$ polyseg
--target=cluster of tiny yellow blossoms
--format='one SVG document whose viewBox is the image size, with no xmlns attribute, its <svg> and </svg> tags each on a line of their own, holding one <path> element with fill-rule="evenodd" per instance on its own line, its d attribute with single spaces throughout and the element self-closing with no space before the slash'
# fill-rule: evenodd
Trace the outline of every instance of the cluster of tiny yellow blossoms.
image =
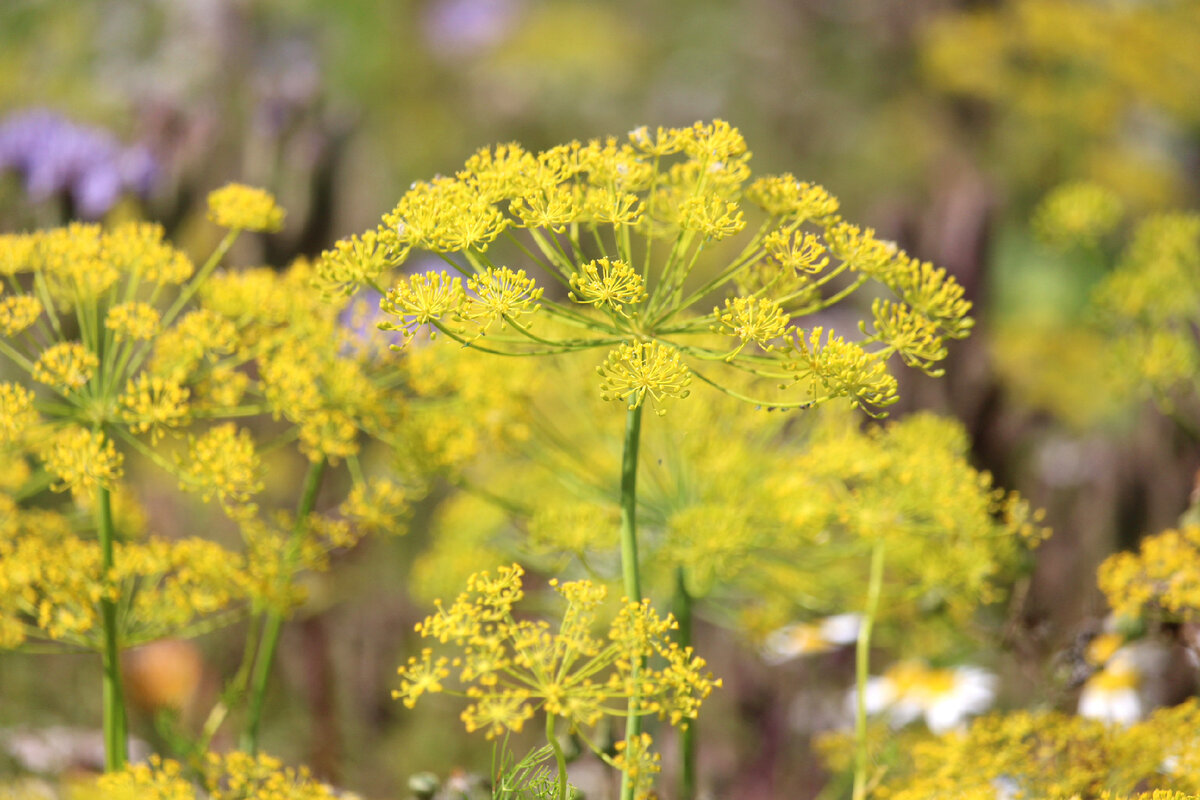
<svg viewBox="0 0 1200 800">
<path fill-rule="evenodd" d="M 705 661 L 668 639 L 676 624 L 672 616 L 660 617 L 647 602 L 624 602 L 604 635 L 596 635 L 597 609 L 606 597 L 606 589 L 585 580 L 552 585 L 568 605 L 556 631 L 547 622 L 515 618 L 513 608 L 524 596 L 521 567 L 515 565 L 470 576 L 467 589 L 448 607 L 441 606 L 416 627 L 420 635 L 452 647 L 447 657 L 428 647 L 399 669 L 401 687 L 392 694 L 411 708 L 423 694 L 446 691 L 452 675 L 463 688 L 460 692 L 471 702 L 461 715 L 468 731 L 484 730 L 488 739 L 518 730 L 538 711 L 565 722 L 583 736 L 606 717 L 627 715 L 629 697 L 637 698 L 632 714 L 657 716 L 683 728 L 696 717 L 701 703 L 720 682 L 704 671 Z"/>
<path fill-rule="evenodd" d="M 1200 350 L 1194 334 L 1200 308 L 1200 291 L 1194 279 L 1200 262 L 1200 213 L 1162 213 L 1140 220 L 1114 269 L 1096 291 L 1095 302 L 1113 342 L 1114 358 L 1123 372 L 1137 379 L 1130 382 L 1170 410 L 1183 398 L 1195 398 L 1200 391 Z"/>
<path fill-rule="evenodd" d="M 838 215 L 838 201 L 821 188 L 785 174 L 751 179 L 747 146 L 737 129 L 720 120 L 682 128 L 633 130 L 624 143 L 616 138 L 571 143 L 533 154 L 514 143 L 477 151 L 455 175 L 415 184 L 376 230 L 345 242 L 324 254 L 316 274 L 331 295 L 395 280 L 381 302 L 383 330 L 400 331 L 405 345 L 426 329 L 487 352 L 510 355 L 537 355 L 602 348 L 612 353 L 601 368 L 604 396 L 639 408 L 648 401 L 660 414 L 670 399 L 684 397 L 691 378 L 726 388 L 728 380 L 710 377 L 709 368 L 724 365 L 780 383 L 800 385 L 802 399 L 779 399 L 771 405 L 801 407 L 839 396 L 872 412 L 895 401 L 895 382 L 885 367 L 891 354 L 928 372 L 945 354 L 943 340 L 964 337 L 972 326 L 962 288 L 943 271 L 913 258 Z M 830 307 L 873 280 L 893 298 L 874 307 L 874 325 L 863 325 L 857 343 L 796 325 L 798 319 Z M 388 278 L 414 249 L 438 253 L 451 269 Z M 552 281 L 546 288 L 534 283 L 532 266 Z M 520 258 L 521 268 L 503 266 L 500 258 Z"/>
<path fill-rule="evenodd" d="M 68 530 L 58 532 L 55 520 L 21 512 L 17 535 L 0 542 L 0 647 L 13 648 L 31 639 L 63 642 L 97 651 L 102 641 L 98 604 L 101 599 L 115 600 L 131 586 L 138 586 L 127 614 L 121 642 L 127 647 L 171 635 L 186 635 L 190 628 L 216 613 L 244 605 L 248 598 L 244 559 L 213 542 L 195 538 L 174 541 L 152 538 L 140 542 L 116 543 L 113 568 L 103 568 L 100 543 L 71 535 L 65 518 L 56 521 Z"/>
<path fill-rule="evenodd" d="M 1170 159 L 1159 158 L 1126 132 L 1130 114 L 1151 114 L 1167 137 L 1191 129 L 1200 117 L 1193 101 L 1200 63 L 1189 55 L 1200 49 L 1200 11 L 1191 3 L 1152 3 L 1127 6 L 1076 0 L 1018 0 L 998 5 L 949 9 L 928 18 L 920 46 L 925 73 L 933 84 L 953 94 L 990 104 L 995 163 L 1004 163 L 1007 185 L 1043 186 L 1047 173 L 1072 175 L 1103 182 L 1134 203 L 1161 204 L 1186 191 Z"/>
<path fill-rule="evenodd" d="M 264 232 L 276 232 L 282 228 L 285 211 L 277 205 L 274 197 L 264 190 L 239 184 L 231 184 L 212 192 L 208 195 L 209 219 L 218 225 L 231 229 Z"/>
<path fill-rule="evenodd" d="M 1137 553 L 1123 552 L 1111 556 L 1102 563 L 1097 574 L 1098 582 L 1115 614 L 1131 617 L 1141 616 L 1144 612 L 1157 608 L 1175 620 L 1191 621 L 1200 618 L 1200 526 L 1190 525 L 1177 530 L 1168 530 L 1142 540 Z"/>
<path fill-rule="evenodd" d="M 205 502 L 215 498 L 235 517 L 243 517 L 257 510 L 249 500 L 262 488 L 260 460 L 250 433 L 247 429 L 240 430 L 232 423 L 224 423 L 213 428 L 200 436 L 189 437 L 188 458 L 180 464 L 181 472 L 180 488 L 197 491 Z"/>
<path fill-rule="evenodd" d="M 824 408 L 808 414 L 744 413 L 743 402 L 701 385 L 693 388 L 702 401 L 682 404 L 642 437 L 639 476 L 639 552 L 649 585 L 671 585 L 681 573 L 691 596 L 703 603 L 717 589 L 725 617 L 738 611 L 738 632 L 756 640 L 790 623 L 861 607 L 872 547 L 881 542 L 887 550 L 879 618 L 884 634 L 913 629 L 902 638 L 904 653 L 931 657 L 957 646 L 981 604 L 1002 600 L 1014 575 L 1028 563 L 1029 552 L 1047 533 L 1039 515 L 1020 495 L 999 490 L 991 476 L 970 465 L 968 436 L 960 424 L 923 413 L 866 428 L 844 409 Z M 444 587 L 501 558 L 520 558 L 528 566 L 556 575 L 578 562 L 604 577 L 617 578 L 617 507 L 594 490 L 598 476 L 618 473 L 622 419 L 602 414 L 602 403 L 581 380 L 592 369 L 582 354 L 552 373 L 561 392 L 538 398 L 532 415 L 541 419 L 564 413 L 596 422 L 571 433 L 572 453 L 559 456 L 557 432 L 536 426 L 524 452 L 535 454 L 534 466 L 496 452 L 475 475 L 515 510 L 527 534 L 515 545 L 505 526 L 469 497 L 451 499 L 434 521 L 435 540 L 418 562 L 421 575 L 435 576 L 423 597 L 438 596 L 431 584 Z"/>
<path fill-rule="evenodd" d="M 252 755 L 240 751 L 226 754 L 209 753 L 204 759 L 199 780 L 195 784 L 180 763 L 154 756 L 146 763 L 128 765 L 123 771 L 102 775 L 93 786 L 82 786 L 78 793 L 79 800 L 167 800 L 194 800 L 201 797 L 211 800 L 330 800 L 349 796 L 337 792 L 314 778 L 306 767 L 286 767 L 278 759 L 264 754 Z"/>
<path fill-rule="evenodd" d="M 1111 233 L 1121 221 L 1124 211 L 1120 198 L 1113 192 L 1098 184 L 1089 182 L 1075 182 L 1058 187 L 1045 197 L 1035 211 L 1032 222 L 1035 233 L 1045 242 L 1060 246 L 1095 246 L 1101 238 Z"/>
<path fill-rule="evenodd" d="M 405 447 L 415 434 L 402 408 L 407 392 L 388 391 L 407 380 L 387 362 L 348 347 L 338 304 L 316 290 L 312 268 L 301 260 L 288 269 L 223 270 L 221 260 L 239 230 L 277 230 L 283 214 L 269 193 L 230 186 L 211 196 L 210 217 L 234 229 L 199 269 L 151 223 L 131 222 L 109 228 L 79 224 L 33 233 L 0 235 L 0 354 L 13 378 L 0 384 L 0 502 L 14 533 L 3 554 L 0 644 L 15 646 L 32 637 L 100 649 L 99 602 L 120 603 L 115 640 L 122 646 L 172 634 L 187 635 L 234 618 L 246 606 L 287 610 L 297 602 L 296 572 L 327 567 L 329 549 L 349 546 L 370 531 L 401 532 L 411 490 L 370 476 L 356 460 L 350 467 L 351 496 L 337 514 L 306 519 L 257 518 L 263 472 L 260 451 L 293 441 L 312 462 L 354 460 L 368 436 L 388 448 Z M 232 552 L 206 542 L 145 537 L 146 518 L 123 484 L 125 464 L 134 455 L 163 468 L 203 501 L 219 503 L 244 533 L 244 548 Z M 72 492 L 70 514 L 47 502 L 45 489 Z M 484 415 L 487 392 L 479 375 L 477 416 Z M 404 484 L 421 477 L 421 468 L 408 464 Z M 497 427 L 503 416 L 495 405 L 485 410 Z M 449 419 L 453 413 L 440 398 L 432 404 Z M 442 440 L 457 435 L 449 423 L 442 426 Z M 439 435 L 421 431 L 433 447 Z"/>
<path fill-rule="evenodd" d="M 1195 797 L 1200 790 L 1196 767 L 1200 760 L 1200 739 L 1194 732 L 1200 720 L 1200 706 L 1193 699 L 1179 706 L 1159 710 L 1144 721 L 1125 727 L 1056 712 L 1014 712 L 977 718 L 966 732 L 918 740 L 901 749 L 905 763 L 881 765 L 876 795 L 891 800 L 936 800 L 966 797 L 996 797 L 998 789 L 1014 796 L 1045 798 L 1098 797 Z M 823 746 L 832 751 L 843 749 L 830 742 Z"/>
</svg>

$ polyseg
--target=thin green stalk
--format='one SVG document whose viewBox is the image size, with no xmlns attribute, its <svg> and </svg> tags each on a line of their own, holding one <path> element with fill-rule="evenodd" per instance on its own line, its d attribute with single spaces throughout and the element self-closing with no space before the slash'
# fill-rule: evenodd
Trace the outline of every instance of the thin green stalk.
<svg viewBox="0 0 1200 800">
<path fill-rule="evenodd" d="M 642 598 L 638 557 L 636 525 L 636 486 L 642 412 L 642 405 L 628 409 L 623 451 L 621 481 L 621 524 L 620 528 L 622 567 L 625 594 L 631 602 L 640 602 Z M 627 747 L 632 747 L 634 740 L 641 734 L 641 720 L 638 712 L 639 700 L 636 688 L 639 680 L 640 664 L 636 659 L 632 667 L 632 684 L 635 688 L 628 701 L 625 739 Z M 622 773 L 621 800 L 632 800 L 634 787 L 630 774 L 626 771 Z"/>
<path fill-rule="evenodd" d="M 877 541 L 872 549 L 867 601 L 856 647 L 856 676 L 855 767 L 852 800 L 865 800 L 868 759 L 867 724 L 865 689 L 869 673 L 870 640 L 881 591 L 884 560 L 884 547 L 882 541 Z"/>
<path fill-rule="evenodd" d="M 559 742 L 555 732 L 555 724 L 556 718 L 554 714 L 547 714 L 545 734 L 548 742 L 553 750 L 557 766 L 558 788 L 558 800 L 568 800 L 568 778 L 565 754 Z"/>
<path fill-rule="evenodd" d="M 240 747 L 246 752 L 253 754 L 257 752 L 262 713 L 268 680 L 281 633 L 284 616 L 280 610 L 272 609 L 266 613 L 266 623 L 261 637 L 252 675 L 247 724 L 241 738 Z M 291 581 L 291 570 L 300 550 L 300 540 L 308 517 L 313 509 L 327 462 L 322 458 L 311 465 L 307 474 L 296 517 L 295 524 L 285 557 L 283 580 Z"/>
<path fill-rule="evenodd" d="M 127 759 L 127 742 L 125 709 L 123 699 L 120 669 L 120 646 L 117 628 L 117 604 L 112 598 L 104 597 L 101 602 L 103 641 L 102 661 L 103 665 L 103 732 L 105 747 L 105 769 L 110 772 L 121 770 Z M 100 541 L 103 567 L 106 573 L 113 568 L 113 547 L 114 531 L 109 490 L 100 487 L 97 492 L 97 526 Z"/>
<path fill-rule="evenodd" d="M 680 741 L 681 763 L 680 767 L 678 800 L 691 800 L 696 794 L 696 720 L 688 720 L 687 727 L 680 731 Z M 677 635 L 679 646 L 685 649 L 693 645 L 692 631 L 693 599 L 687 588 L 685 569 L 681 566 L 676 568 L 674 613 L 678 624 Z"/>
</svg>

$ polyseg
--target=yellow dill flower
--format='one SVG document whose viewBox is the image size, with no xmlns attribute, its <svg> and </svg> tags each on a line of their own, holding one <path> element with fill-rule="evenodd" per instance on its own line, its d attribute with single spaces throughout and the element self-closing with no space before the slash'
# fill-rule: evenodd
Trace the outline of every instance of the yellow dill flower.
<svg viewBox="0 0 1200 800">
<path fill-rule="evenodd" d="M 416 702 L 423 694 L 443 691 L 442 681 L 450 676 L 452 672 L 448 669 L 449 659 L 444 657 L 434 660 L 432 649 L 426 648 L 421 651 L 420 658 L 410 657 L 406 666 L 400 672 L 402 678 L 399 689 L 392 692 L 393 699 L 400 699 L 407 708 L 415 707 Z M 516 730 L 520 729 L 519 724 Z"/>
<path fill-rule="evenodd" d="M 411 708 L 423 693 L 449 690 L 443 685 L 455 667 L 469 704 L 462 717 L 469 730 L 484 729 L 488 738 L 519 730 L 536 710 L 567 721 L 572 727 L 593 727 L 608 715 L 655 714 L 681 727 L 697 715 L 701 702 L 721 683 L 703 670 L 706 662 L 668 639 L 676 625 L 672 617 L 660 617 L 646 602 L 626 602 L 605 635 L 595 635 L 596 614 L 608 591 L 588 581 L 550 582 L 568 606 L 556 631 L 547 622 L 515 618 L 513 609 L 523 596 L 521 567 L 513 565 L 495 573 L 477 573 L 468 579 L 468 588 L 448 608 L 437 602 L 438 611 L 416 626 L 421 635 L 457 648 L 454 659 L 437 656 L 431 647 L 399 669 L 402 687 L 393 694 Z M 634 694 L 638 700 L 632 712 L 623 704 Z"/>
<path fill-rule="evenodd" d="M 625 261 L 602 258 L 593 260 L 580 266 L 578 273 L 571 276 L 569 280 L 572 290 L 569 297 L 576 302 L 605 306 L 620 314 L 624 313 L 623 308 L 625 304 L 633 305 L 641 302 L 647 298 L 644 279 Z"/>
<path fill-rule="evenodd" d="M 506 355 L 539 355 L 613 346 L 620 342 L 656 342 L 694 365 L 726 360 L 751 373 L 775 380 L 782 369 L 806 369 L 791 349 L 776 347 L 750 355 L 716 350 L 703 337 L 714 328 L 737 327 L 743 342 L 764 344 L 787 330 L 778 323 L 826 309 L 873 279 L 895 296 L 896 315 L 887 317 L 889 344 L 878 337 L 867 340 L 878 360 L 843 361 L 843 383 L 877 381 L 876 366 L 901 345 L 911 365 L 927 367 L 945 339 L 967 336 L 969 306 L 953 279 L 839 218 L 837 200 L 821 187 L 782 174 L 750 182 L 749 153 L 739 130 L 719 120 L 677 129 L 634 129 L 624 144 L 615 137 L 568 143 L 534 155 L 513 144 L 477 152 L 456 175 L 416 183 L 383 218 L 377 237 L 383 257 L 397 267 L 415 247 L 444 254 L 475 288 L 491 281 L 500 270 L 524 274 L 494 262 L 484 251 L 499 237 L 569 289 L 569 298 L 603 313 L 540 297 L 539 311 L 564 325 L 547 335 L 519 328 L 511 335 L 493 337 L 486 344 L 456 322 L 469 318 L 496 319 L 499 311 L 479 311 L 474 300 L 464 300 L 460 280 L 444 273 L 404 279 L 390 291 L 380 310 L 399 319 L 379 327 L 403 332 L 407 345 L 422 326 L 432 325 L 463 345 Z M 711 312 L 694 308 L 724 286 L 739 286 L 742 296 Z M 744 196 L 769 214 L 752 236 L 747 235 L 747 214 L 739 204 Z M 736 236 L 746 243 L 739 256 L 721 264 L 718 243 Z M 779 400 L 765 405 L 797 408 L 847 394 L 817 393 L 808 401 Z M 830 279 L 848 269 L 854 280 L 833 294 L 820 291 Z M 931 323 L 913 332 L 917 314 Z M 642 391 L 633 396 L 633 409 L 641 408 Z M 697 371 L 700 380 L 731 390 Z M 854 378 L 849 374 L 857 365 L 867 372 Z M 362 282 L 348 274 L 342 286 Z"/>
<path fill-rule="evenodd" d="M 47 470 L 57 477 L 58 481 L 51 487 L 56 491 L 72 490 L 78 494 L 85 494 L 97 488 L 113 489 L 123 473 L 122 469 L 123 457 L 116 449 L 112 441 L 99 431 L 93 431 L 78 425 L 71 425 L 61 430 L 51 438 L 42 454 Z"/>
<path fill-rule="evenodd" d="M 931 375 L 940 376 L 942 371 L 933 367 L 934 363 L 944 358 L 947 352 L 934 322 L 903 304 L 899 304 L 889 300 L 877 299 L 872 304 L 875 329 L 865 341 L 876 341 L 886 345 L 884 353 L 898 353 L 906 364 L 919 368 Z M 859 325 L 866 332 L 864 322 Z"/>
<path fill-rule="evenodd" d="M 40 232 L 38 236 L 38 265 L 45 276 L 51 296 L 65 307 L 71 307 L 78 303 L 93 301 L 114 285 L 121 275 L 105 256 L 103 230 L 96 224 L 71 223 L 67 226 Z"/>
<path fill-rule="evenodd" d="M 139 279 L 162 285 L 178 285 L 186 281 L 194 273 L 194 267 L 187 255 L 173 247 L 169 242 L 165 241 L 163 228 L 156 223 L 140 222 L 131 222 L 120 225 L 105 233 L 103 239 L 104 260 L 121 273 L 135 276 Z"/>
<path fill-rule="evenodd" d="M 12 276 L 18 273 L 32 269 L 35 258 L 37 243 L 37 236 L 33 234 L 7 234 L 0 234 L 0 275 Z"/>
<path fill-rule="evenodd" d="M 240 184 L 232 183 L 211 192 L 208 196 L 209 219 L 220 226 L 237 230 L 244 230 L 260 232 L 276 232 L 282 229 L 285 211 L 277 205 L 274 196 L 264 190 Z"/>
<path fill-rule="evenodd" d="M 797 359 L 790 367 L 796 374 L 796 379 L 811 379 L 814 397 L 818 394 L 817 387 L 824 389 L 828 397 L 847 397 L 853 405 L 870 413 L 896 402 L 896 379 L 887 372 L 885 361 L 867 352 L 857 345 L 847 342 L 830 331 L 823 344 L 821 340 L 825 330 L 818 325 L 808 332 L 797 331 L 794 342 Z"/>
<path fill-rule="evenodd" d="M 200 294 L 205 310 L 213 312 L 238 326 L 244 335 L 251 333 L 246 327 L 255 323 L 266 326 L 279 326 L 288 323 L 298 309 L 298 298 L 295 292 L 286 287 L 275 270 L 265 267 L 215 273 L 201 287 Z"/>
<path fill-rule="evenodd" d="M 676 349 L 658 342 L 640 342 L 632 344 L 623 344 L 610 353 L 604 365 L 596 369 L 603 378 L 601 386 L 605 400 L 628 400 L 630 408 L 639 407 L 649 395 L 659 416 L 666 412 L 659 405 L 667 398 L 687 398 L 692 375 Z"/>
<path fill-rule="evenodd" d="M 187 378 L 204 362 L 212 363 L 235 352 L 240 342 L 236 325 L 231 321 L 208 309 L 197 309 L 186 314 L 178 320 L 176 324 L 163 332 L 154 340 L 154 351 L 149 368 L 154 373 L 175 378 L 181 381 Z"/>
<path fill-rule="evenodd" d="M 430 335 L 435 336 L 434 324 L 453 319 L 462 312 L 466 299 L 461 279 L 442 271 L 414 275 L 390 289 L 379 305 L 384 312 L 403 318 L 401 322 L 381 321 L 378 326 L 380 330 L 395 330 L 403 333 L 407 344 L 423 326 L 431 326 Z"/>
<path fill-rule="evenodd" d="M 6 336 L 12 337 L 28 329 L 37 319 L 44 309 L 42 303 L 37 297 L 30 295 L 17 295 L 0 298 L 0 331 Z"/>
<path fill-rule="evenodd" d="M 653 742 L 650 735 L 644 732 L 632 741 L 632 747 L 629 741 L 623 740 L 615 744 L 616 753 L 611 762 L 614 767 L 626 773 L 632 781 L 634 796 L 638 800 L 647 800 L 655 795 L 653 791 L 654 776 L 661 771 L 661 755 L 651 750 Z"/>
<path fill-rule="evenodd" d="M 250 432 L 244 429 L 239 431 L 234 423 L 225 423 L 214 427 L 199 437 L 189 436 L 188 462 L 180 464 L 181 472 L 180 488 L 197 492 L 205 502 L 215 497 L 230 515 L 239 517 L 252 512 L 251 508 L 235 508 L 248 504 L 253 496 L 262 490 L 260 461 Z"/>
<path fill-rule="evenodd" d="M 839 202 L 821 186 L 799 181 L 788 172 L 775 176 L 766 176 L 755 180 L 746 190 L 746 198 L 773 216 L 791 219 L 800 222 L 811 220 L 820 222 L 832 218 L 839 209 Z"/>
<path fill-rule="evenodd" d="M 1124 211 L 1123 205 L 1118 195 L 1099 184 L 1087 182 L 1074 182 L 1057 187 L 1044 198 L 1034 212 L 1032 222 L 1035 233 L 1045 242 L 1059 246 L 1096 244 L 1100 238 L 1112 232 L 1120 221 Z"/>
<path fill-rule="evenodd" d="M 156 444 L 166 430 L 185 426 L 190 420 L 189 402 L 190 390 L 173 379 L 143 373 L 128 382 L 125 391 L 119 398 L 122 417 L 130 426 L 133 431 L 139 433 L 150 432 L 151 444 Z"/>
<path fill-rule="evenodd" d="M 467 286 L 476 296 L 469 299 L 462 313 L 463 317 L 479 324 L 483 332 L 495 322 L 500 322 L 502 326 L 507 322 L 519 323 L 521 317 L 534 313 L 539 307 L 536 302 L 544 293 L 523 270 L 514 271 L 506 267 L 488 268 L 482 274 L 468 279 Z"/>
<path fill-rule="evenodd" d="M 364 534 L 384 532 L 394 534 L 404 534 L 408 530 L 402 523 L 410 508 L 409 493 L 401 486 L 387 478 L 373 478 L 366 483 L 355 486 L 340 507 L 342 514 L 360 529 Z"/>
<path fill-rule="evenodd" d="M 373 284 L 391 265 L 397 254 L 390 253 L 376 231 L 369 231 L 335 243 L 334 249 L 323 251 L 315 266 L 316 283 L 326 294 L 351 295 L 361 284 Z"/>
<path fill-rule="evenodd" d="M 830 264 L 826 248 L 818 235 L 812 233 L 792 234 L 776 231 L 764 238 L 764 245 L 771 258 L 784 268 L 810 274 L 819 273 Z"/>
<path fill-rule="evenodd" d="M 155 308 L 143 302 L 134 301 L 117 305 L 110 308 L 105 319 L 105 327 L 115 333 L 116 340 L 148 341 L 158 333 L 160 328 L 161 316 Z"/>
<path fill-rule="evenodd" d="M 207 409 L 224 409 L 236 407 L 241 401 L 250 384 L 250 379 L 246 374 L 226 366 L 217 366 L 208 373 L 207 377 L 195 387 L 195 404 L 203 406 Z"/>
<path fill-rule="evenodd" d="M 359 430 L 353 418 L 345 411 L 335 408 L 320 408 L 304 414 L 299 421 L 300 450 L 310 461 L 315 462 L 323 458 L 336 465 L 340 459 L 355 455 L 359 452 L 358 434 Z"/>
<path fill-rule="evenodd" d="M 227 754 L 207 753 L 201 766 L 201 787 L 196 787 L 184 773 L 182 764 L 153 755 L 147 763 L 131 764 L 118 772 L 107 773 L 98 779 L 96 800 L 102 797 L 106 800 L 193 800 L 201 791 L 207 800 L 336 800 L 340 795 L 316 779 L 306 767 L 286 767 L 278 759 L 264 754 L 252 755 L 240 752 L 232 752 Z M 81 794 L 78 800 L 92 800 L 87 794 Z"/>
<path fill-rule="evenodd" d="M 773 349 L 772 341 L 785 335 L 789 324 L 789 318 L 776 301 L 768 298 L 738 297 L 726 300 L 724 309 L 717 307 L 713 312 L 718 324 L 714 327 L 714 331 L 737 337 L 740 341 L 739 345 L 727 358 L 731 358 L 739 353 L 748 344 L 752 342 L 757 344 L 765 350 Z"/>
<path fill-rule="evenodd" d="M 509 206 L 510 212 L 518 218 L 513 226 L 529 228 L 544 228 L 559 233 L 564 232 L 568 224 L 580 220 L 583 215 L 583 209 L 578 194 L 571 188 L 552 183 L 548 185 L 527 189 L 525 193 L 512 199 Z"/>
<path fill-rule="evenodd" d="M 682 226 L 687 230 L 693 230 L 714 241 L 725 239 L 741 231 L 745 226 L 745 218 L 737 203 L 725 200 L 718 195 L 708 197 L 692 197 L 684 202 L 680 211 Z"/>
<path fill-rule="evenodd" d="M 92 377 L 99 364 L 98 356 L 79 342 L 59 342 L 46 349 L 34 365 L 32 373 L 33 379 L 50 386 L 60 392 L 64 393 L 82 388 Z"/>
<path fill-rule="evenodd" d="M 33 406 L 34 402 L 34 395 L 32 391 L 18 384 L 10 382 L 1 382 L 0 387 L 0 443 L 20 442 L 39 421 L 39 417 Z"/>
<path fill-rule="evenodd" d="M 1103 562 L 1097 572 L 1098 583 L 1115 613 L 1120 616 L 1139 617 L 1147 610 L 1156 607 L 1181 620 L 1193 620 L 1200 617 L 1200 526 L 1189 525 L 1177 530 L 1168 530 L 1143 539 L 1136 553 L 1125 552 L 1112 555 Z"/>
</svg>

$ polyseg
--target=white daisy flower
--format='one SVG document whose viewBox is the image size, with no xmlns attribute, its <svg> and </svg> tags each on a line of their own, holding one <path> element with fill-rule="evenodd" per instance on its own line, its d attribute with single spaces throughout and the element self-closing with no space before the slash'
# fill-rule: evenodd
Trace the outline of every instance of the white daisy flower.
<svg viewBox="0 0 1200 800">
<path fill-rule="evenodd" d="M 798 657 L 828 652 L 840 646 L 851 644 L 857 640 L 861 624 L 861 614 L 846 613 L 835 615 L 810 623 L 798 623 L 786 626 L 769 634 L 765 639 L 762 652 L 764 660 L 771 664 L 779 664 Z"/>
<path fill-rule="evenodd" d="M 881 676 L 868 678 L 863 699 L 869 714 L 887 713 L 891 725 L 898 729 L 922 717 L 932 733 L 939 734 L 961 727 L 968 717 L 986 711 L 994 700 L 996 676 L 974 665 L 934 670 L 921 662 L 907 661 L 894 665 Z M 855 691 L 851 690 L 848 700 L 852 709 L 855 703 Z"/>
<path fill-rule="evenodd" d="M 1098 671 L 1093 674 L 1084 685 L 1079 697 L 1078 714 L 1084 717 L 1125 725 L 1129 725 L 1141 719 L 1146 711 L 1140 692 L 1143 681 L 1143 674 L 1135 648 L 1125 647 L 1115 652 Z"/>
</svg>

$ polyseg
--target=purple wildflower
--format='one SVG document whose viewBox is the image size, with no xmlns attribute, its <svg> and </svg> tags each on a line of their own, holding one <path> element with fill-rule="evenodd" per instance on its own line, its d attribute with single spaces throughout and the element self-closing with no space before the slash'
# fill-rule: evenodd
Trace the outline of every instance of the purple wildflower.
<svg viewBox="0 0 1200 800">
<path fill-rule="evenodd" d="M 99 218 L 113 206 L 124 190 L 146 196 L 154 185 L 158 166 L 150 152 L 143 146 L 122 147 L 111 133 L 101 128 L 76 124 L 52 111 L 36 109 L 12 114 L 0 122 L 0 171 L 11 169 L 23 176 L 27 193 L 33 201 L 42 201 L 62 192 L 69 195 L 79 216 L 90 219 Z"/>
<path fill-rule="evenodd" d="M 423 22 L 423 31 L 431 51 L 452 57 L 492 48 L 501 43 L 513 30 L 520 10 L 519 0 L 436 0 L 427 9 Z"/>
</svg>

